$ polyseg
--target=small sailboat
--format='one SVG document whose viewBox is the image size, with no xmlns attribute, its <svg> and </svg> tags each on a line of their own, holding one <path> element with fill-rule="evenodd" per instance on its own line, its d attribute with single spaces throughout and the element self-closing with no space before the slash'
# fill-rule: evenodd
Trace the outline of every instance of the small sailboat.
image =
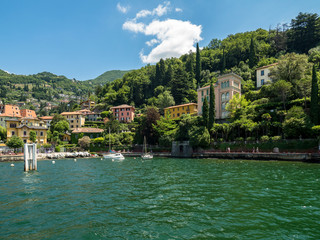
<svg viewBox="0 0 320 240">
<path fill-rule="evenodd" d="M 152 153 L 148 153 L 147 151 L 146 138 L 145 136 L 144 138 L 143 153 L 142 152 L 141 158 L 145 160 L 152 159 L 153 159 L 153 155 Z"/>
<path fill-rule="evenodd" d="M 126 158 L 120 153 L 118 153 L 111 150 L 111 146 L 110 133 L 110 127 L 109 130 L 109 151 L 108 153 L 103 155 L 104 158 L 107 159 L 112 159 L 113 161 L 116 160 L 123 160 Z"/>
</svg>

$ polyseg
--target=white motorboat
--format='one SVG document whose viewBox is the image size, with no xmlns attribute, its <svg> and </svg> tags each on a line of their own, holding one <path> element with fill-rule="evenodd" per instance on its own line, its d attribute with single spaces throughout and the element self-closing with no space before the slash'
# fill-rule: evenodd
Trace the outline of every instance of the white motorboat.
<svg viewBox="0 0 320 240">
<path fill-rule="evenodd" d="M 153 154 L 149 152 L 148 154 L 147 150 L 146 141 L 146 137 L 144 137 L 143 154 L 142 152 L 141 158 L 145 160 L 153 159 Z"/>
<path fill-rule="evenodd" d="M 126 158 L 120 153 L 106 153 L 108 154 L 104 154 L 103 157 L 106 159 L 120 160 L 124 160 Z"/>
<path fill-rule="evenodd" d="M 111 150 L 110 132 L 110 127 L 109 129 L 109 152 L 103 155 L 103 156 L 105 159 L 120 160 L 124 160 L 125 158 L 121 153 L 117 153 L 117 152 Z"/>
</svg>

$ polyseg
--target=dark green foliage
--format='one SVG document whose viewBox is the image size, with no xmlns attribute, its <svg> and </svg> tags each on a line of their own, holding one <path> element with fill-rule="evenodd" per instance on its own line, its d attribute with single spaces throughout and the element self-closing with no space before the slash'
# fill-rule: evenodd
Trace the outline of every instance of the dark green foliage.
<svg viewBox="0 0 320 240">
<path fill-rule="evenodd" d="M 36 132 L 32 130 L 29 132 L 29 140 L 34 143 L 36 142 Z"/>
<path fill-rule="evenodd" d="M 317 125 L 319 122 L 319 96 L 318 98 L 319 91 L 318 87 L 318 82 L 315 65 L 313 65 L 312 73 L 312 77 L 311 96 L 311 102 L 310 117 L 313 124 Z"/>
<path fill-rule="evenodd" d="M 295 51 L 299 53 L 307 53 L 309 49 L 316 47 L 320 42 L 320 20 L 318 14 L 306 13 L 300 13 L 296 18 L 291 20 L 291 28 L 288 32 L 288 47 L 290 51 Z"/>
<path fill-rule="evenodd" d="M 196 59 L 195 74 L 195 78 L 197 82 L 197 87 L 200 83 L 200 79 L 201 81 L 200 77 L 201 71 L 201 63 L 200 54 L 199 45 L 197 42 L 196 51 Z"/>
<path fill-rule="evenodd" d="M 172 92 L 172 96 L 174 97 L 175 102 L 177 105 L 183 103 L 184 98 L 187 97 L 188 93 L 188 91 L 190 88 L 189 84 L 187 80 L 188 79 L 187 74 L 182 68 L 183 67 L 178 67 L 175 72 L 174 75 L 174 77 L 171 82 L 170 85 L 173 90 Z"/>
<path fill-rule="evenodd" d="M 6 144 L 9 148 L 12 148 L 16 150 L 18 148 L 20 148 L 24 146 L 24 143 L 22 139 L 17 136 L 12 136 Z"/>
<path fill-rule="evenodd" d="M 208 129 L 211 129 L 213 127 L 215 119 L 215 98 L 214 87 L 212 83 L 211 83 L 210 87 L 210 91 L 209 108 L 209 116 Z"/>
<path fill-rule="evenodd" d="M 90 82 L 95 86 L 100 86 L 106 84 L 106 83 L 114 81 L 114 80 L 122 78 L 125 74 L 129 72 L 131 70 L 126 71 L 120 70 L 110 70 L 112 71 L 107 71 L 99 76 L 91 80 L 84 81 L 86 82 Z"/>
<path fill-rule="evenodd" d="M 256 65 L 256 52 L 255 47 L 254 40 L 255 39 L 251 38 L 250 46 L 249 59 L 249 67 L 252 68 Z"/>
<path fill-rule="evenodd" d="M 207 129 L 208 128 L 209 114 L 209 110 L 207 98 L 205 96 L 203 104 L 202 116 L 203 122 L 203 127 L 204 125 Z"/>
</svg>

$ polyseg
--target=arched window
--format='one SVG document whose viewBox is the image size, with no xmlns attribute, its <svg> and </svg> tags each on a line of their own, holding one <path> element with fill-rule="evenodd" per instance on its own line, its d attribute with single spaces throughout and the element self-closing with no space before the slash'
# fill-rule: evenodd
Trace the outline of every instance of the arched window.
<svg viewBox="0 0 320 240">
<path fill-rule="evenodd" d="M 226 95 L 225 99 L 228 100 L 229 100 L 229 92 L 227 92 Z"/>
</svg>

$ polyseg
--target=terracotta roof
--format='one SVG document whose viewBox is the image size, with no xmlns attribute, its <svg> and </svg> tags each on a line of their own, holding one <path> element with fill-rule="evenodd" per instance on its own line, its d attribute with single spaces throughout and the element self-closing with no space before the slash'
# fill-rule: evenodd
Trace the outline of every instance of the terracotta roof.
<svg viewBox="0 0 320 240">
<path fill-rule="evenodd" d="M 39 117 L 39 119 L 44 120 L 52 120 L 53 118 L 53 116 L 42 116 L 44 117 Z"/>
<path fill-rule="evenodd" d="M 279 63 L 274 63 L 272 64 L 271 64 L 257 68 L 256 70 L 264 69 L 267 68 L 272 67 L 277 65 Z"/>
<path fill-rule="evenodd" d="M 82 115 L 82 113 L 78 111 L 74 112 L 64 112 L 59 115 Z"/>
<path fill-rule="evenodd" d="M 121 108 L 133 108 L 134 110 L 134 107 L 129 105 L 123 104 L 124 105 L 115 106 L 110 108 L 110 109 Z"/>
<path fill-rule="evenodd" d="M 168 109 L 173 108 L 180 107 L 194 105 L 198 105 L 195 103 L 188 103 L 186 104 L 178 105 L 165 108 L 163 109 Z"/>
<path fill-rule="evenodd" d="M 72 133 L 100 133 L 104 132 L 104 130 L 99 128 L 77 128 L 73 130 Z"/>
</svg>

